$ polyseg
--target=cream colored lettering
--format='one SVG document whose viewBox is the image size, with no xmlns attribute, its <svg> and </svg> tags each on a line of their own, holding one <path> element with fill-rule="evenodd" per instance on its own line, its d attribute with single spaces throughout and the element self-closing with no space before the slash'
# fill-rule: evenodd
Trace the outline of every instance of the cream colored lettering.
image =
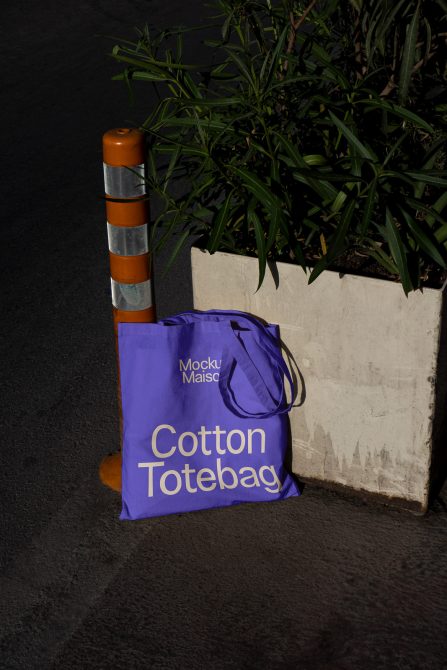
<svg viewBox="0 0 447 670">
<path fill-rule="evenodd" d="M 177 494 L 180 490 L 182 486 L 182 479 L 180 473 L 175 470 L 169 470 L 161 475 L 160 482 L 160 489 L 164 494 L 169 495 L 173 495 Z M 174 489 L 169 490 L 166 485 L 166 481 L 168 477 L 172 477 L 176 480 L 176 484 Z"/>
<path fill-rule="evenodd" d="M 186 488 L 189 493 L 196 493 L 198 488 L 194 488 L 191 484 L 190 475 L 196 472 L 196 470 L 191 468 L 190 468 L 189 464 L 185 464 L 185 468 L 181 471 L 183 475 L 184 473 L 185 478 L 185 482 Z"/>
<path fill-rule="evenodd" d="M 218 382 L 219 378 L 219 373 L 217 372 L 213 373 L 209 372 L 197 372 L 192 370 L 189 375 L 185 372 L 182 372 L 182 380 L 184 384 L 205 383 Z"/>
<path fill-rule="evenodd" d="M 181 374 L 183 383 L 186 384 L 205 383 L 218 382 L 219 378 L 219 371 L 221 367 L 221 360 L 213 359 L 209 356 L 205 359 L 201 360 L 193 360 L 190 358 L 186 360 L 179 359 L 179 370 Z"/>
<path fill-rule="evenodd" d="M 260 483 L 255 469 L 247 466 L 240 469 L 239 473 L 241 476 L 243 472 L 247 472 L 251 474 L 240 478 L 240 484 L 246 488 L 259 487 Z"/>
<path fill-rule="evenodd" d="M 203 468 L 197 472 L 197 484 L 199 488 L 203 491 L 213 491 L 216 487 L 216 476 L 214 472 L 209 468 Z M 209 482 L 211 483 L 205 486 L 205 482 Z"/>
<path fill-rule="evenodd" d="M 148 468 L 148 497 L 153 497 L 153 471 L 155 467 L 163 467 L 165 462 L 138 462 L 138 468 Z"/>
<path fill-rule="evenodd" d="M 162 424 L 157 426 L 153 433 L 151 442 L 152 450 L 155 456 L 159 458 L 167 458 L 173 455 L 177 447 L 174 445 L 170 448 L 168 452 L 163 453 L 158 450 L 157 443 L 157 437 L 161 430 L 167 430 L 173 434 L 176 434 L 176 430 L 168 424 Z"/>
<path fill-rule="evenodd" d="M 246 466 L 242 467 L 238 471 L 228 466 L 223 466 L 221 458 L 217 458 L 215 465 L 215 471 L 210 468 L 203 468 L 198 471 L 186 463 L 180 472 L 172 469 L 160 474 L 159 489 L 155 485 L 154 469 L 166 466 L 164 461 L 154 462 L 138 462 L 138 468 L 147 468 L 148 476 L 148 483 L 147 494 L 149 498 L 154 497 L 154 490 L 170 496 L 175 495 L 181 491 L 184 485 L 187 491 L 192 494 L 197 493 L 199 489 L 204 492 L 213 491 L 218 485 L 221 490 L 234 489 L 239 485 L 245 488 L 252 488 L 264 485 L 266 491 L 272 494 L 278 494 L 282 489 L 282 484 L 273 465 L 260 466 L 259 473 L 255 468 Z"/>
<path fill-rule="evenodd" d="M 198 443 L 197 434 L 190 432 L 185 432 L 180 435 L 178 443 L 178 448 L 181 454 L 186 457 L 193 456 L 196 452 L 198 447 Z M 192 442 L 192 446 L 189 452 L 184 447 L 184 442 L 185 438 L 191 438 Z"/>
<path fill-rule="evenodd" d="M 228 467 L 221 467 L 221 459 L 218 458 L 216 463 L 217 467 L 217 478 L 221 489 L 235 489 L 238 483 L 238 478 L 236 472 L 232 468 Z M 224 477 L 224 473 L 228 473 L 232 479 L 232 483 L 225 482 Z"/>
<path fill-rule="evenodd" d="M 206 448 L 206 436 L 212 434 L 212 431 L 208 431 L 205 426 L 201 426 L 201 428 L 198 434 L 201 438 L 201 450 L 204 455 L 211 455 L 212 451 L 211 450 Z"/>
<path fill-rule="evenodd" d="M 226 440 L 226 446 L 229 452 L 235 455 L 242 453 L 245 448 L 245 434 L 240 430 L 236 429 L 228 432 Z M 232 439 L 234 435 L 239 435 L 239 445 L 237 448 L 233 446 Z"/>
<path fill-rule="evenodd" d="M 197 432 L 188 431 L 182 432 L 170 447 L 166 446 L 167 438 L 162 431 L 167 431 L 173 435 L 177 435 L 176 428 L 169 424 L 159 424 L 154 430 L 151 437 L 151 448 L 155 457 L 162 459 L 171 458 L 177 450 L 185 457 L 192 457 L 200 449 L 203 455 L 208 456 L 215 452 L 220 456 L 228 452 L 234 455 L 239 455 L 245 451 L 249 454 L 266 452 L 266 435 L 264 430 L 259 428 L 253 429 L 248 428 L 246 432 L 239 429 L 234 429 L 228 432 L 218 425 L 212 430 L 207 430 L 203 424 Z"/>
<path fill-rule="evenodd" d="M 212 431 L 212 434 L 216 436 L 216 452 L 221 455 L 225 454 L 226 450 L 221 448 L 221 444 L 220 439 L 221 435 L 227 434 L 226 433 L 226 431 L 220 429 L 220 426 L 217 425 L 214 431 Z"/>
<path fill-rule="evenodd" d="M 190 383 L 194 383 L 195 379 L 195 375 L 193 371 L 192 371 L 189 376 L 189 378 L 185 371 L 182 373 L 183 383 L 190 384 Z"/>
<path fill-rule="evenodd" d="M 282 490 L 282 485 L 277 474 L 273 465 L 269 466 L 266 465 L 261 467 L 259 471 L 259 476 L 262 482 L 265 486 L 266 491 L 273 493 L 278 493 Z M 270 473 L 271 476 L 267 479 L 264 473 Z"/>
<path fill-rule="evenodd" d="M 264 429 L 256 428 L 258 429 L 248 429 L 248 440 L 247 438 L 248 446 L 248 453 L 251 454 L 253 453 L 253 435 L 258 434 L 260 435 L 261 444 L 261 448 L 260 453 L 265 453 L 265 446 L 266 438 Z"/>
</svg>

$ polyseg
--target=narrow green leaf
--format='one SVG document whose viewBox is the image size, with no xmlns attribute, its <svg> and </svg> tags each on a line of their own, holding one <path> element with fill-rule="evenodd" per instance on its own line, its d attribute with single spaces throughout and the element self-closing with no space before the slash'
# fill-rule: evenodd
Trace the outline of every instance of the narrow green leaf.
<svg viewBox="0 0 447 670">
<path fill-rule="evenodd" d="M 280 56 L 283 51 L 286 38 L 288 34 L 289 27 L 286 25 L 283 30 L 281 34 L 274 50 L 271 56 L 269 67 L 265 84 L 265 89 L 268 89 L 272 79 L 274 73 L 279 71 L 280 60 Z"/>
<path fill-rule="evenodd" d="M 174 78 L 170 75 L 166 74 L 166 75 L 157 74 L 149 72 L 141 71 L 134 71 L 132 74 L 132 79 L 135 80 L 142 81 L 144 80 L 156 82 L 164 82 L 173 81 Z"/>
<path fill-rule="evenodd" d="M 329 110 L 329 115 L 333 123 L 334 123 L 345 138 L 352 149 L 356 152 L 363 158 L 374 162 L 377 158 L 358 138 L 347 126 L 330 111 Z"/>
<path fill-rule="evenodd" d="M 289 167 L 293 169 L 292 173 L 295 179 L 307 184 L 312 179 L 323 183 L 326 191 L 326 196 L 334 199 L 337 197 L 338 191 L 331 186 L 330 182 L 339 183 L 345 183 L 352 186 L 352 183 L 365 181 L 362 177 L 349 173 L 334 172 L 333 168 L 322 166 L 322 170 L 314 170 L 304 167 L 297 170 L 296 161 L 289 157 L 283 154 L 278 154 L 278 159 L 284 163 Z M 259 145 L 253 142 L 252 144 L 260 151 L 264 153 L 267 157 L 271 155 Z M 330 191 L 326 190 L 329 185 Z"/>
<path fill-rule="evenodd" d="M 365 46 L 365 50 L 366 58 L 368 66 L 371 64 L 372 56 L 376 48 L 373 42 L 373 37 L 374 31 L 378 22 L 378 18 L 371 17 L 368 29 L 366 33 Z"/>
<path fill-rule="evenodd" d="M 435 175 L 441 177 L 447 177 L 447 172 L 442 170 L 432 170 L 438 158 L 443 163 L 443 158 L 446 146 L 446 137 L 444 134 L 433 141 L 433 142 L 428 148 L 422 160 L 422 167 L 425 173 Z"/>
<path fill-rule="evenodd" d="M 314 154 L 310 155 L 304 155 L 303 158 L 304 162 L 308 165 L 324 165 L 327 163 L 327 159 L 323 156 L 319 154 Z"/>
<path fill-rule="evenodd" d="M 334 200 L 338 192 L 333 186 L 319 176 L 318 180 L 311 177 L 304 177 L 304 183 L 308 184 L 309 186 L 325 200 L 331 201 Z M 273 133 L 294 163 L 297 168 L 301 168 L 308 169 L 307 164 L 295 146 L 283 135 L 275 131 Z"/>
<path fill-rule="evenodd" d="M 437 173 L 432 173 L 421 171 L 406 171 L 404 174 L 420 182 L 440 187 L 447 187 L 447 178 L 435 175 Z"/>
<path fill-rule="evenodd" d="M 155 241 L 155 236 L 153 237 L 154 241 L 153 251 L 155 252 L 162 248 L 168 239 L 172 237 L 176 232 L 178 228 L 185 221 L 184 207 L 174 205 L 171 209 L 169 201 L 154 223 L 154 228 L 158 228 L 163 231 L 161 236 Z"/>
<path fill-rule="evenodd" d="M 230 34 L 231 27 L 231 23 L 233 19 L 233 11 L 231 11 L 224 22 L 222 28 L 222 38 L 224 42 L 227 42 L 229 38 Z"/>
<path fill-rule="evenodd" d="M 406 203 L 412 207 L 417 211 L 423 211 L 431 217 L 436 221 L 443 225 L 447 225 L 447 219 L 443 218 L 438 211 L 431 207 L 427 206 L 424 202 L 418 199 L 407 196 L 406 199 Z"/>
<path fill-rule="evenodd" d="M 324 69 L 322 73 L 318 78 L 323 82 L 332 81 L 342 89 L 345 90 L 349 89 L 350 85 L 349 81 L 346 78 L 342 70 L 338 67 L 331 65 L 330 62 L 324 62 Z M 303 62 L 310 73 L 315 73 L 319 65 L 307 59 L 303 59 Z M 289 60 L 294 60 L 292 57 L 288 56 Z M 298 62 L 296 58 L 294 62 Z M 298 78 L 302 80 L 302 77 Z"/>
<path fill-rule="evenodd" d="M 363 240 L 367 233 L 370 227 L 372 216 L 374 209 L 376 199 L 377 189 L 377 181 L 378 180 L 374 179 L 369 186 L 368 193 L 363 211 L 362 220 L 360 225 L 359 232 L 360 240 Z"/>
<path fill-rule="evenodd" d="M 154 154 L 151 150 L 147 152 L 147 167 L 148 175 L 155 181 L 158 177 L 158 171 L 154 158 Z"/>
<path fill-rule="evenodd" d="M 426 31 L 425 47 L 424 62 L 425 64 L 428 60 L 430 55 L 430 51 L 432 46 L 432 31 L 431 26 L 427 18 L 425 16 L 424 19 L 423 19 Z"/>
<path fill-rule="evenodd" d="M 158 129 L 165 128 L 189 128 L 196 127 L 198 123 L 197 119 L 192 116 L 178 117 L 180 116 L 171 116 L 149 129 L 152 133 L 154 128 Z M 198 122 L 204 128 L 212 128 L 216 130 L 221 130 L 224 128 L 224 124 L 220 122 L 210 121 L 207 119 L 203 119 Z"/>
<path fill-rule="evenodd" d="M 185 153 L 189 153 L 191 155 L 200 156 L 208 158 L 209 156 L 207 152 L 201 148 L 196 145 L 189 145 L 183 144 L 176 139 L 170 138 L 162 135 L 151 128 L 145 128 L 146 132 L 160 139 L 164 143 L 170 143 L 174 146 L 180 146 Z M 156 147 L 153 148 L 156 149 Z"/>
<path fill-rule="evenodd" d="M 252 10 L 248 17 L 251 29 L 255 37 L 260 53 L 264 53 L 267 49 L 266 43 L 265 28 L 261 20 L 256 11 Z"/>
<path fill-rule="evenodd" d="M 447 240 L 447 224 L 445 224 L 435 232 L 435 236 L 438 242 L 442 243 L 444 244 Z"/>
<path fill-rule="evenodd" d="M 282 204 L 278 197 L 272 193 L 265 183 L 252 173 L 244 168 L 237 168 L 231 165 L 226 166 L 244 182 L 248 189 L 264 206 L 270 210 L 277 208 L 282 209 Z"/>
<path fill-rule="evenodd" d="M 212 80 L 227 81 L 239 81 L 242 79 L 236 73 L 231 71 L 227 71 L 229 64 L 227 60 L 217 66 L 210 72 L 210 76 Z"/>
<path fill-rule="evenodd" d="M 176 167 L 181 151 L 181 147 L 177 145 L 174 148 L 174 150 L 171 155 L 170 161 L 168 167 L 164 176 L 164 180 L 163 191 L 167 191 L 166 190 L 169 184 L 170 179 Z"/>
<path fill-rule="evenodd" d="M 416 47 L 419 27 L 420 9 L 420 0 L 418 2 L 410 24 L 408 27 L 405 41 L 403 49 L 403 53 L 399 75 L 399 81 L 398 96 L 400 104 L 405 104 L 407 100 L 415 61 Z"/>
<path fill-rule="evenodd" d="M 369 256 L 370 256 L 386 269 L 390 274 L 394 275 L 398 275 L 399 273 L 398 269 L 391 258 L 378 246 L 374 249 L 365 249 Z"/>
<path fill-rule="evenodd" d="M 352 198 L 343 211 L 340 222 L 336 229 L 335 235 L 330 239 L 327 257 L 329 262 L 332 262 L 348 245 L 347 234 L 352 220 L 356 205 L 356 201 Z"/>
<path fill-rule="evenodd" d="M 379 100 L 372 100 L 367 99 L 363 100 L 359 100 L 356 104 L 363 105 L 367 108 L 373 109 L 377 109 L 388 112 L 404 120 L 409 121 L 418 127 L 420 127 L 432 134 L 434 130 L 430 124 L 417 114 L 399 105 L 397 105 L 389 101 L 383 99 Z"/>
<path fill-rule="evenodd" d="M 161 121 L 168 117 L 170 113 L 171 101 L 170 97 L 162 100 L 153 111 L 145 120 L 142 126 L 145 129 L 151 128 L 157 121 Z"/>
<path fill-rule="evenodd" d="M 166 276 L 166 275 L 175 261 L 177 259 L 178 255 L 190 236 L 190 232 L 188 228 L 187 230 L 183 231 L 176 243 L 164 268 L 162 272 L 162 277 Z"/>
<path fill-rule="evenodd" d="M 416 241 L 422 250 L 436 262 L 440 266 L 445 269 L 447 266 L 445 259 L 442 254 L 442 249 L 437 247 L 438 243 L 435 237 L 431 237 L 431 232 L 423 230 L 423 222 L 418 221 L 401 207 L 399 207 L 400 211 L 404 218 L 407 225 Z"/>
<path fill-rule="evenodd" d="M 223 234 L 228 223 L 228 216 L 231 209 L 231 204 L 233 193 L 233 189 L 228 195 L 224 202 L 219 206 L 219 210 L 215 220 L 212 224 L 213 226 L 213 230 L 207 247 L 211 254 L 218 250 Z"/>
<path fill-rule="evenodd" d="M 348 196 L 347 195 L 344 191 L 340 191 L 332 204 L 330 208 L 332 212 L 339 212 L 342 207 Z"/>
<path fill-rule="evenodd" d="M 409 134 L 409 133 L 408 129 L 406 131 L 402 133 L 398 139 L 389 150 L 387 155 L 382 164 L 382 168 L 385 168 L 386 166 L 394 155 L 397 150 L 401 145 L 407 138 Z"/>
<path fill-rule="evenodd" d="M 179 63 L 158 61 L 147 57 L 136 58 L 131 56 L 127 56 L 123 50 L 118 50 L 110 55 L 119 62 L 127 63 L 134 66 L 140 70 L 152 72 L 154 75 L 157 74 L 164 78 L 168 77 L 174 79 L 173 71 L 181 70 L 185 70 L 197 71 L 201 67 L 198 65 L 184 65 Z"/>
<path fill-rule="evenodd" d="M 253 227 L 255 234 L 259 267 L 259 279 L 257 289 L 258 291 L 265 277 L 267 261 L 267 256 L 264 231 L 260 221 L 255 211 L 256 201 L 252 200 L 248 208 L 247 213 L 248 221 Z"/>
<path fill-rule="evenodd" d="M 191 213 L 191 216 L 201 222 L 209 222 L 210 218 L 212 217 L 213 211 L 207 207 L 203 206 L 198 208 Z"/>
<path fill-rule="evenodd" d="M 407 296 L 413 288 L 409 272 L 405 248 L 399 232 L 394 222 L 392 214 L 388 207 L 386 209 L 386 236 L 392 257 L 398 269 L 403 288 Z"/>
<path fill-rule="evenodd" d="M 280 176 L 280 171 L 278 159 L 277 160 L 276 155 L 271 161 L 271 168 L 270 172 L 271 180 L 277 184 L 279 184 Z"/>
<path fill-rule="evenodd" d="M 364 181 L 362 177 L 347 173 L 337 173 L 327 170 L 294 169 L 293 174 L 294 178 L 307 184 L 310 180 L 323 181 L 327 185 L 331 185 L 332 182 L 345 184 L 352 189 L 352 184 Z M 331 186 L 331 190 L 330 193 L 332 197 L 336 198 L 339 192 Z M 293 162 L 283 161 L 291 167 L 293 167 Z"/>
<path fill-rule="evenodd" d="M 168 67 L 173 70 L 178 70 L 195 72 L 199 71 L 207 65 L 193 64 L 185 64 L 177 62 L 170 61 L 169 63 L 165 61 L 160 61 L 151 57 L 148 62 L 149 65 L 161 68 L 165 68 Z"/>
<path fill-rule="evenodd" d="M 275 243 L 280 225 L 283 219 L 283 215 L 282 211 L 275 208 L 276 209 L 270 210 L 268 233 L 266 249 L 267 253 L 268 253 Z"/>
<path fill-rule="evenodd" d="M 251 87 L 253 91 L 256 91 L 257 89 L 255 82 L 246 63 L 245 63 L 241 57 L 227 46 L 225 48 L 228 54 L 237 66 L 247 82 Z"/>
<path fill-rule="evenodd" d="M 298 263 L 301 267 L 306 275 L 307 273 L 307 265 L 303 250 L 301 244 L 297 241 L 293 251 L 296 259 Z"/>
<path fill-rule="evenodd" d="M 186 100 L 182 103 L 181 108 L 184 109 L 195 108 L 204 109 L 218 107 L 234 106 L 242 104 L 245 101 L 239 96 L 232 96 L 232 97 L 209 99 L 211 100 L 205 100 L 201 98 L 195 98 Z"/>
<path fill-rule="evenodd" d="M 447 205 L 447 191 L 445 191 L 438 199 L 432 207 L 433 210 L 439 214 L 440 214 Z M 433 225 L 433 224 L 435 220 L 433 216 L 434 215 L 429 215 L 426 220 L 429 225 Z"/>
<path fill-rule="evenodd" d="M 323 256 L 316 264 L 312 270 L 309 277 L 308 281 L 308 285 L 309 284 L 313 283 L 322 272 L 327 269 L 328 265 L 327 257 Z"/>
<path fill-rule="evenodd" d="M 284 217 L 283 210 L 276 207 L 269 209 L 268 231 L 266 247 L 266 253 L 268 253 L 276 241 L 277 234 Z M 271 180 L 277 184 L 279 183 L 280 179 L 279 164 L 276 156 L 271 163 Z M 285 199 L 285 204 L 288 209 L 290 206 L 290 199 L 288 193 L 284 193 Z"/>
<path fill-rule="evenodd" d="M 378 42 L 385 42 L 386 36 L 389 29 L 397 13 L 401 8 L 409 0 L 401 0 L 395 4 L 387 14 L 386 10 L 386 6 L 379 2 L 377 3 L 380 20 L 380 22 L 376 32 L 375 39 Z"/>
<path fill-rule="evenodd" d="M 201 99 L 201 93 L 199 88 L 194 81 L 192 77 L 189 73 L 185 72 L 181 74 L 181 79 L 183 87 L 187 89 L 191 96 L 197 99 Z"/>
<path fill-rule="evenodd" d="M 390 178 L 396 179 L 407 184 L 412 187 L 416 186 L 415 185 L 414 180 L 406 174 L 404 173 L 392 170 L 388 170 L 381 172 L 378 176 L 379 181 L 384 180 L 384 184 L 386 185 Z"/>
<path fill-rule="evenodd" d="M 312 53 L 312 57 L 324 66 L 324 79 L 334 81 L 343 89 L 349 89 L 350 83 L 342 69 L 332 65 L 333 60 L 328 52 L 315 40 L 313 40 L 311 45 Z M 296 37 L 297 44 L 302 45 L 307 40 L 307 36 L 303 33 L 299 33 Z M 318 65 L 313 60 L 303 59 L 306 68 L 310 68 L 310 71 Z M 296 57 L 290 56 L 290 60 L 298 60 Z"/>
</svg>

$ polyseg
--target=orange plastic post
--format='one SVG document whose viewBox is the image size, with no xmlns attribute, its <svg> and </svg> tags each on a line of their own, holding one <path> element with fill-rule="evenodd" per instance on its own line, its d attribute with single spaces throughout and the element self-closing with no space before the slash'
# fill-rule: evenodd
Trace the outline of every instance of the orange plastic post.
<svg viewBox="0 0 447 670">
<path fill-rule="evenodd" d="M 144 133 L 136 129 L 120 128 L 106 132 L 103 137 L 103 153 L 110 268 L 112 291 L 113 316 L 118 368 L 118 386 L 120 429 L 120 442 L 122 438 L 122 424 L 118 350 L 118 322 L 155 322 L 155 312 L 151 281 L 151 267 L 147 239 L 147 229 L 149 221 L 149 210 L 144 181 L 145 143 Z M 116 491 L 121 491 L 121 470 L 122 462 L 121 451 L 109 455 L 102 460 L 99 470 L 100 480 L 107 486 Z"/>
</svg>

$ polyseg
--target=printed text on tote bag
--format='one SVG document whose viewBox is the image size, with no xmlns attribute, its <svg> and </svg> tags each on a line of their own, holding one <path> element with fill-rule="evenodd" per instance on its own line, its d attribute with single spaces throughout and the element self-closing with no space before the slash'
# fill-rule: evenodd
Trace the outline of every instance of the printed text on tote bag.
<svg viewBox="0 0 447 670">
<path fill-rule="evenodd" d="M 182 377 L 182 382 L 185 384 L 211 382 L 219 382 L 219 372 L 221 365 L 221 360 L 213 359 L 209 355 L 206 359 L 200 360 L 193 360 L 189 358 L 185 360 L 179 359 L 179 367 Z"/>
<path fill-rule="evenodd" d="M 226 454 L 253 456 L 256 450 L 260 453 L 265 453 L 266 445 L 265 431 L 260 428 L 250 429 L 246 432 L 236 429 L 227 432 L 217 425 L 213 430 L 208 430 L 203 425 L 197 433 L 187 431 L 180 434 L 177 441 L 173 438 L 174 443 L 166 450 L 162 452 L 159 443 L 159 435 L 163 432 L 177 435 L 176 428 L 168 424 L 161 424 L 153 431 L 151 439 L 151 448 L 155 457 L 162 460 L 138 463 L 138 468 L 147 468 L 148 480 L 148 497 L 152 497 L 159 492 L 169 496 L 177 494 L 184 489 L 190 493 L 209 492 L 217 489 L 233 489 L 239 486 L 250 488 L 263 486 L 268 493 L 280 493 L 282 486 L 274 465 L 263 465 L 257 470 L 249 465 L 237 469 L 227 466 L 223 467 L 221 458 L 215 456 L 222 456 Z M 213 467 L 193 468 L 186 462 L 181 471 L 173 469 L 167 470 L 158 475 L 157 468 L 165 468 L 166 460 L 178 452 L 185 458 L 192 457 L 199 451 L 205 456 L 210 458 L 210 466 L 214 460 Z"/>
</svg>

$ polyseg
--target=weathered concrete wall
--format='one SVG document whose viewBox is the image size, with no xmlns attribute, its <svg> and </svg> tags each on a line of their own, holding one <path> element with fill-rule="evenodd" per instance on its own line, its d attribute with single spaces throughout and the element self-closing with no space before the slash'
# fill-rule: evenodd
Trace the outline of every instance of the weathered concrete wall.
<svg viewBox="0 0 447 670">
<path fill-rule="evenodd" d="M 218 252 L 212 256 L 194 248 L 192 254 L 194 305 L 197 309 L 240 309 L 280 325 L 283 342 L 292 354 L 298 377 L 302 377 L 301 404 L 291 412 L 293 471 L 302 476 L 418 503 L 425 510 L 428 498 L 432 429 L 442 296 L 441 291 L 429 289 L 406 297 L 400 285 L 373 279 L 325 272 L 310 287 L 301 267 L 278 263 L 279 282 L 277 288 L 270 272 L 257 293 L 257 260 Z"/>
</svg>

